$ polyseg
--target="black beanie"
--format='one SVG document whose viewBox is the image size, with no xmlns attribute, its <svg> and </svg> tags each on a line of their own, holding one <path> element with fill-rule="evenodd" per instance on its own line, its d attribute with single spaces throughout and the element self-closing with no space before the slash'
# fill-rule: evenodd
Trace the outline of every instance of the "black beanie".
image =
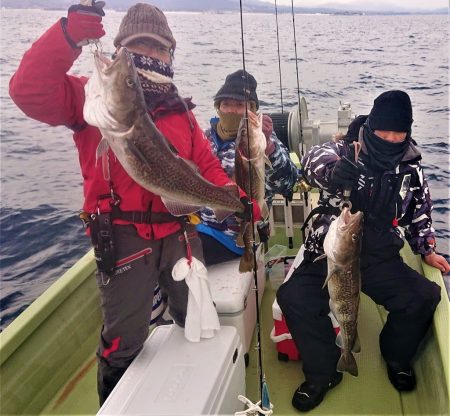
<svg viewBox="0 0 450 416">
<path fill-rule="evenodd" d="M 256 93 L 257 81 L 251 74 L 242 70 L 239 70 L 230 74 L 226 77 L 224 85 L 219 89 L 214 98 L 214 102 L 218 104 L 222 99 L 232 99 L 242 101 L 248 100 L 256 102 L 256 108 L 259 109 L 259 101 Z M 245 90 L 247 96 L 243 95 Z M 244 77 L 246 73 L 247 77 Z M 246 85 L 248 89 L 245 89 Z"/>
<path fill-rule="evenodd" d="M 411 128 L 413 120 L 412 115 L 412 107 L 409 95 L 405 92 L 398 90 L 391 90 L 381 94 L 374 100 L 374 104 L 369 116 L 368 122 L 371 129 L 376 130 L 404 132 L 411 132 Z"/>
</svg>

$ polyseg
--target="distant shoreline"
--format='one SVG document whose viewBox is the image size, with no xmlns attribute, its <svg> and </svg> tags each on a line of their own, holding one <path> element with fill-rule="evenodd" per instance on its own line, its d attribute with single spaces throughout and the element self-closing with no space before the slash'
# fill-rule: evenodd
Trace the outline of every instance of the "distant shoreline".
<svg viewBox="0 0 450 416">
<path fill-rule="evenodd" d="M 388 11 L 384 12 L 347 11 L 331 11 L 327 12 L 321 11 L 310 11 L 302 10 L 294 12 L 297 15 L 313 15 L 358 16 L 408 16 L 421 15 L 425 16 L 440 15 L 445 15 L 449 12 L 445 10 L 417 12 L 392 12 Z M 234 14 L 240 12 L 236 10 L 197 10 L 165 9 L 164 12 L 173 13 L 192 13 L 215 14 Z M 66 7 L 56 8 L 30 7 L 17 7 L 1 6 L 1 10 L 30 10 L 53 11 L 67 11 Z M 248 10 L 243 12 L 245 14 L 274 14 L 276 13 L 265 10 Z M 119 9 L 105 8 L 106 11 L 121 12 L 126 12 L 128 9 Z M 278 10 L 278 14 L 290 14 L 290 11 L 282 11 Z"/>
</svg>

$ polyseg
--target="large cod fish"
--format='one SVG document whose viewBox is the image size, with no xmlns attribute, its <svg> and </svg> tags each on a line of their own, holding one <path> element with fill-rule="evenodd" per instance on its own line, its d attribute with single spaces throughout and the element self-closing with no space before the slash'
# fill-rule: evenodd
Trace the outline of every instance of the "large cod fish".
<svg viewBox="0 0 450 416">
<path fill-rule="evenodd" d="M 115 59 L 111 60 L 98 51 L 94 53 L 95 66 L 94 73 L 85 86 L 86 97 L 83 112 L 86 122 L 99 128 L 103 137 L 97 149 L 97 157 L 104 156 L 110 147 L 121 164 L 132 179 L 144 188 L 162 197 L 163 201 L 170 212 L 176 216 L 195 212 L 201 207 L 208 206 L 214 209 L 217 216 L 223 218 L 234 212 L 243 212 L 244 208 L 239 198 L 238 190 L 235 185 L 222 187 L 214 185 L 202 177 L 190 163 L 177 155 L 173 147 L 157 128 L 148 114 L 142 90 L 135 66 L 125 47 L 118 51 Z"/>
<path fill-rule="evenodd" d="M 265 200 L 265 163 L 270 164 L 265 153 L 267 143 L 262 128 L 262 114 L 256 115 L 249 112 L 249 120 L 242 118 L 238 131 L 236 141 L 235 164 L 235 178 L 236 182 L 246 193 L 257 201 L 261 211 L 262 218 L 266 219 L 269 213 Z M 236 240 L 236 245 L 245 248 L 239 264 L 239 271 L 242 273 L 253 270 L 253 253 L 252 249 L 253 237 L 253 232 L 251 224 L 241 222 L 240 231 Z"/>
<path fill-rule="evenodd" d="M 356 377 L 358 373 L 357 364 L 352 352 L 360 352 L 360 346 L 357 334 L 357 321 L 361 286 L 360 265 L 360 256 L 363 222 L 363 215 L 361 211 L 351 215 L 349 207 L 344 207 L 339 217 L 331 223 L 329 230 L 324 240 L 324 251 L 327 258 L 328 274 L 324 286 L 327 284 L 330 297 L 330 308 L 340 326 L 340 331 L 336 339 L 336 343 L 341 349 L 341 355 L 337 365 L 337 371 L 349 373 Z"/>
</svg>

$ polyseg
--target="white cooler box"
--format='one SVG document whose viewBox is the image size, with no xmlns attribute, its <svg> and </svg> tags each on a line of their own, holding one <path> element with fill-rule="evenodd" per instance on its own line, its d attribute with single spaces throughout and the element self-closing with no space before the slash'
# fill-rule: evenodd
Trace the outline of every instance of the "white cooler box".
<svg viewBox="0 0 450 416">
<path fill-rule="evenodd" d="M 164 325 L 156 328 L 147 339 L 142 350 L 132 363 L 97 414 L 102 415 L 156 415 L 160 416 L 199 415 L 228 415 L 244 409 L 244 404 L 237 399 L 239 394 L 245 395 L 245 376 L 244 351 L 235 327 L 222 327 L 213 338 L 194 343 L 187 341 L 184 336 L 184 330 L 175 325 Z"/>
<path fill-rule="evenodd" d="M 256 296 L 253 272 L 239 273 L 239 259 L 234 260 L 207 267 L 208 272 L 208 276 L 212 297 L 216 307 L 221 325 L 235 326 L 240 336 L 244 349 L 245 354 L 249 351 L 256 322 Z M 258 281 L 259 303 L 260 304 L 264 292 L 265 284 L 265 270 L 263 260 L 263 255 L 258 256 L 258 270 L 257 277 Z"/>
</svg>

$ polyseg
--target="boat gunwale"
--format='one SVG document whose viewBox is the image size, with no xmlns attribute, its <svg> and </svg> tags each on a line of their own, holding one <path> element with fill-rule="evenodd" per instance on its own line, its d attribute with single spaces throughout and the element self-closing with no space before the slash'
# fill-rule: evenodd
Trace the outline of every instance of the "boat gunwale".
<svg viewBox="0 0 450 416">
<path fill-rule="evenodd" d="M 95 260 L 93 262 L 93 250 L 91 249 L 71 267 L 34 301 L 8 326 L 0 334 L 0 367 L 27 339 L 72 293 L 74 293 L 83 282 L 92 275 L 96 268 Z"/>
</svg>

